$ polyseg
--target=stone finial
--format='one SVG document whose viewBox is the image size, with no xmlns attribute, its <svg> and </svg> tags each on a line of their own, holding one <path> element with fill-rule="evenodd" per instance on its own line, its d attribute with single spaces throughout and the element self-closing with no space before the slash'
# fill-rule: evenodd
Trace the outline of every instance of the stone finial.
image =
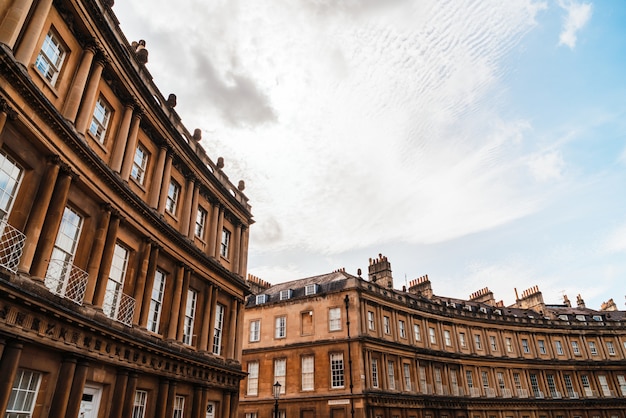
<svg viewBox="0 0 626 418">
<path fill-rule="evenodd" d="M 134 47 L 137 59 L 138 62 L 145 65 L 148 61 L 148 51 L 145 46 L 146 44 L 145 40 L 142 39 L 137 42 L 133 42 L 132 45 Z"/>
<path fill-rule="evenodd" d="M 238 188 L 238 190 L 243 192 L 245 189 L 245 182 L 243 180 L 239 180 L 237 188 Z"/>
<path fill-rule="evenodd" d="M 168 108 L 175 108 L 177 103 L 177 96 L 174 94 L 169 94 L 169 95 L 165 103 Z"/>
<path fill-rule="evenodd" d="M 193 134 L 192 138 L 195 142 L 199 142 L 202 138 L 202 133 L 201 129 L 197 128 L 195 128 Z"/>
<path fill-rule="evenodd" d="M 224 161 L 223 157 L 218 157 L 217 164 L 217 168 L 222 169 L 224 166 Z"/>
</svg>

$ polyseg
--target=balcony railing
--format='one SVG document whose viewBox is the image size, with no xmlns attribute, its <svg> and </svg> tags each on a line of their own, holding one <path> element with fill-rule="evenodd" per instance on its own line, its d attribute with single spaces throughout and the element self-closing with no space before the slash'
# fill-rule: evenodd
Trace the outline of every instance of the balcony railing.
<svg viewBox="0 0 626 418">
<path fill-rule="evenodd" d="M 626 385 L 620 385 L 620 389 L 622 394 L 622 396 L 626 396 Z"/>
<path fill-rule="evenodd" d="M 475 387 L 471 387 L 469 391 L 470 397 L 480 397 L 481 395 L 481 393 L 480 388 Z"/>
<path fill-rule="evenodd" d="M 579 399 L 579 395 L 578 392 L 571 390 L 569 391 L 568 392 L 568 397 L 571 399 Z"/>
<path fill-rule="evenodd" d="M 57 259 L 54 259 L 50 261 L 44 282 L 50 291 L 74 302 L 79 305 L 82 305 L 88 280 L 88 273 L 69 262 Z"/>
<path fill-rule="evenodd" d="M 536 399 L 544 399 L 545 397 L 544 393 L 540 390 L 533 390 L 533 394 Z"/>
<path fill-rule="evenodd" d="M 504 398 L 510 398 L 512 397 L 512 393 L 510 389 L 506 388 L 502 388 L 500 389 L 501 393 L 501 397 Z"/>
<path fill-rule="evenodd" d="M 562 396 L 560 392 L 558 391 L 551 391 L 551 397 L 554 399 L 562 399 Z"/>
<path fill-rule="evenodd" d="M 590 398 L 594 398 L 598 397 L 598 393 L 590 388 L 584 388 L 585 396 L 585 397 Z"/>
<path fill-rule="evenodd" d="M 16 272 L 22 255 L 26 237 L 23 233 L 6 222 L 6 219 L 2 219 L 0 222 L 0 266 L 14 273 Z"/>
<path fill-rule="evenodd" d="M 109 289 L 106 290 L 103 308 L 103 312 L 110 318 L 120 322 L 128 326 L 132 326 L 132 322 L 134 315 L 136 303 L 135 299 L 127 295 L 120 291 L 116 291 Z"/>
<path fill-rule="evenodd" d="M 486 397 L 491 398 L 497 397 L 496 396 L 496 390 L 493 388 L 489 387 L 485 387 L 485 391 Z"/>
<path fill-rule="evenodd" d="M 464 392 L 463 388 L 458 386 L 459 385 L 452 385 L 451 388 L 451 394 L 454 396 L 464 396 Z"/>
<path fill-rule="evenodd" d="M 519 398 L 524 398 L 524 399 L 529 397 L 529 393 L 527 389 L 517 388 L 519 389 L 516 389 L 518 399 Z"/>
</svg>

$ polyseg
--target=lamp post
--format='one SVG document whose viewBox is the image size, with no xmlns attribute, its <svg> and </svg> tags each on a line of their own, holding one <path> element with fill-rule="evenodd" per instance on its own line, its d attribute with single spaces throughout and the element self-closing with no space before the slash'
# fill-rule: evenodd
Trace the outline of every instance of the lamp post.
<svg viewBox="0 0 626 418">
<path fill-rule="evenodd" d="M 281 386 L 281 385 L 277 380 L 276 382 L 273 386 L 273 393 L 275 400 L 274 414 L 274 418 L 279 418 L 278 402 L 280 394 Z"/>
</svg>

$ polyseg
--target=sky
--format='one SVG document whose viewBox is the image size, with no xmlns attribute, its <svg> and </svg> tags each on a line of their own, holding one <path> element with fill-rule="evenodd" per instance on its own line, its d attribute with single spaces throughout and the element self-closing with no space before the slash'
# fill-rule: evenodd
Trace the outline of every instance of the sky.
<svg viewBox="0 0 626 418">
<path fill-rule="evenodd" d="M 234 0 L 135 0 L 116 2 L 113 9 L 129 42 L 144 38 L 150 56 L 147 67 L 164 96 L 177 94 L 177 111 L 188 130 L 202 129 L 202 145 L 212 159 L 225 158 L 225 172 L 234 184 L 243 178 L 255 220 L 250 237 L 248 272 L 274 284 L 343 269 L 355 276 L 360 268 L 366 278 L 369 259 L 384 255 L 391 263 L 396 288 L 427 274 L 437 295 L 464 299 L 485 286 L 508 306 L 526 289 L 537 285 L 547 304 L 561 304 L 565 294 L 574 302 L 579 293 L 588 307 L 597 309 L 612 297 L 620 310 L 626 309 L 626 12 L 626 2 L 619 0 L 588 1 L 570 0 L 453 0 L 265 0 L 261 2 Z"/>
</svg>

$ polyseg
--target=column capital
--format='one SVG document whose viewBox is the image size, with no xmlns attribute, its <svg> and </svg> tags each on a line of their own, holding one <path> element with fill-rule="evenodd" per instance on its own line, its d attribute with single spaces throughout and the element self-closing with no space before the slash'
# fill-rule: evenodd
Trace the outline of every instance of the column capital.
<svg viewBox="0 0 626 418">
<path fill-rule="evenodd" d="M 64 162 L 60 161 L 59 164 L 61 173 L 65 174 L 71 177 L 72 181 L 74 181 L 79 178 L 79 176 L 70 166 L 70 165 Z"/>
<path fill-rule="evenodd" d="M 12 120 L 16 120 L 18 115 L 16 111 L 12 108 L 4 98 L 0 97 L 0 112 L 2 112 L 6 114 L 8 119 Z"/>
<path fill-rule="evenodd" d="M 48 156 L 47 155 L 46 160 L 47 162 L 53 165 L 61 165 L 61 159 L 59 155 L 55 154 L 52 154 Z"/>
</svg>

